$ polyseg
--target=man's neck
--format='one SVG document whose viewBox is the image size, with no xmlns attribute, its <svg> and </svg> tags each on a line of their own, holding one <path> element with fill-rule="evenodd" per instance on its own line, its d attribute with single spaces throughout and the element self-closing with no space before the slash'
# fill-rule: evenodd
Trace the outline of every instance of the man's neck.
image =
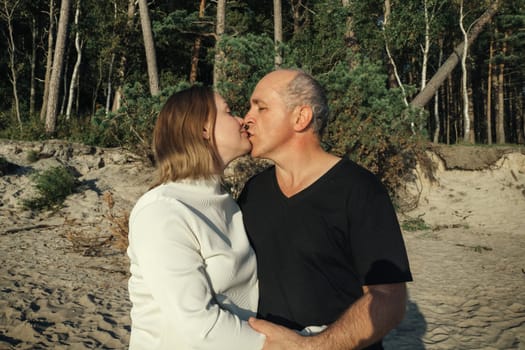
<svg viewBox="0 0 525 350">
<path fill-rule="evenodd" d="M 276 175 L 278 184 L 282 192 L 285 196 L 290 197 L 300 192 L 310 186 L 322 176 L 338 162 L 340 158 L 326 152 L 320 146 L 313 149 L 297 151 L 290 153 L 289 157 L 284 157 L 279 161 L 275 161 Z"/>
</svg>

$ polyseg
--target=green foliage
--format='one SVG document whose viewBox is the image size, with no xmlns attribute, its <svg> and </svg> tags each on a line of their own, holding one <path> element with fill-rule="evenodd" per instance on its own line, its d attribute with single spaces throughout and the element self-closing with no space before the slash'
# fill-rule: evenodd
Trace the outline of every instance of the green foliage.
<svg viewBox="0 0 525 350">
<path fill-rule="evenodd" d="M 304 70 L 309 72 L 315 75 L 326 71 L 338 63 L 344 61 L 347 55 L 347 49 L 344 42 L 346 29 L 347 17 L 349 14 L 348 9 L 335 2 L 320 2 L 315 5 L 311 15 L 308 11 L 307 15 L 312 16 L 311 25 L 305 27 L 298 33 L 296 33 L 290 42 L 286 44 L 285 49 L 284 61 L 286 66 L 300 67 Z"/>
<path fill-rule="evenodd" d="M 29 150 L 26 155 L 26 159 L 31 163 L 33 163 L 39 160 L 39 155 L 37 151 L 33 150 Z"/>
<path fill-rule="evenodd" d="M 66 168 L 62 166 L 57 167 L 51 168 L 33 175 L 33 180 L 35 184 L 35 188 L 38 194 L 36 197 L 22 201 L 22 205 L 25 209 L 34 210 L 50 209 L 61 205 L 68 195 L 72 194 L 77 185 L 76 177 Z"/>
<path fill-rule="evenodd" d="M 401 224 L 402 229 L 405 231 L 413 232 L 414 231 L 423 231 L 431 229 L 431 227 L 420 217 L 416 217 L 418 218 L 411 218 L 403 221 Z"/>
<path fill-rule="evenodd" d="M 391 191 L 402 181 L 412 168 L 419 150 L 419 138 L 411 132 L 411 123 L 418 125 L 418 113 L 413 113 L 403 104 L 401 93 L 398 89 L 386 89 L 386 76 L 378 65 L 365 62 L 351 71 L 346 64 L 339 64 L 326 74 L 319 76 L 319 79 L 325 87 L 330 102 L 331 116 L 323 141 L 329 151 L 341 155 L 348 154 L 351 158 L 379 176 Z"/>
<path fill-rule="evenodd" d="M 273 69 L 273 59 L 274 47 L 272 39 L 265 35 L 260 35 L 246 34 L 248 35 L 238 37 L 224 36 L 220 43 L 220 49 L 224 52 L 226 59 L 219 68 L 223 71 L 224 80 L 218 83 L 217 89 L 228 102 L 233 112 L 240 115 L 244 113 L 251 94 L 257 82 L 268 72 Z"/>
<path fill-rule="evenodd" d="M 148 92 L 146 87 L 138 83 L 124 89 L 124 96 L 123 105 L 117 113 L 105 113 L 102 109 L 93 117 L 90 131 L 83 140 L 85 143 L 108 147 L 124 146 L 142 154 L 148 154 L 151 143 L 151 136 L 155 122 L 157 116 L 164 103 L 171 94 L 184 88 L 189 87 L 189 83 L 182 81 L 176 85 L 163 89 L 160 94 L 152 97 Z"/>
<path fill-rule="evenodd" d="M 15 118 L 10 119 L 6 117 L 5 123 L 5 127 L 0 129 L 0 138 L 14 139 L 21 140 L 45 140 L 48 136 L 46 135 L 44 122 L 40 120 L 38 116 L 34 115 L 23 119 L 22 122 L 22 128 L 20 129 L 18 122 L 14 120 Z M 2 123 L 2 116 L 0 113 L 0 126 Z"/>
</svg>

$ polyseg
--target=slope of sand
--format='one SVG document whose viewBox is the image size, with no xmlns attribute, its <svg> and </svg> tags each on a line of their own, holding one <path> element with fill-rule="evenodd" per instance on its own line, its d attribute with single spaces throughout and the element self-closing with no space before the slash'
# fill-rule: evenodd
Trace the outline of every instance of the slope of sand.
<svg viewBox="0 0 525 350">
<path fill-rule="evenodd" d="M 128 264 L 126 256 L 119 248 L 119 240 L 109 238 L 140 194 L 145 191 L 153 175 L 153 169 L 131 153 L 116 149 L 102 149 L 60 142 L 12 142 L 0 139 L 0 155 L 19 167 L 0 177 L 0 349 L 125 349 L 128 341 L 130 325 L 127 290 Z M 419 231 L 403 231 L 415 281 L 409 284 L 409 299 L 407 315 L 401 325 L 388 336 L 385 343 L 386 349 L 525 349 L 525 155 L 519 151 L 499 153 L 494 159 L 478 156 L 467 164 L 484 163 L 474 170 L 460 170 L 456 160 L 441 151 L 442 158 L 433 153 L 437 168 L 434 183 L 421 175 L 408 189 L 420 198 L 418 208 L 399 216 L 401 223 L 419 219 Z M 36 214 L 20 209 L 20 200 L 34 195 L 29 172 L 64 163 L 74 168 L 81 186 L 78 192 L 70 196 L 61 210 Z M 33 164 L 27 160 L 29 152 L 42 158 Z M 114 201 L 114 207 L 108 206 L 108 197 Z"/>
</svg>

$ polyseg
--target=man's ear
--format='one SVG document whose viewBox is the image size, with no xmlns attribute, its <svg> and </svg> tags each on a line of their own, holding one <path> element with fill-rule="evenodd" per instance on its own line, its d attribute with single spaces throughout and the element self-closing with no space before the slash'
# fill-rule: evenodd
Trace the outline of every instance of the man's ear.
<svg viewBox="0 0 525 350">
<path fill-rule="evenodd" d="M 296 109 L 295 113 L 296 113 L 295 119 L 294 130 L 299 132 L 303 131 L 309 127 L 312 121 L 313 117 L 313 112 L 311 107 L 306 105 L 302 106 L 297 106 Z"/>
</svg>

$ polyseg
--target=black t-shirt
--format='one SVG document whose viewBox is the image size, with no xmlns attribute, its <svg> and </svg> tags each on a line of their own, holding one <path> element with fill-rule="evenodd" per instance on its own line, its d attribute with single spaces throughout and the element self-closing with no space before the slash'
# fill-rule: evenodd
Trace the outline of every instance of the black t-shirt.
<svg viewBox="0 0 525 350">
<path fill-rule="evenodd" d="M 362 295 L 362 285 L 382 284 L 412 281 L 407 255 L 395 213 L 386 189 L 374 175 L 347 158 L 343 158 L 331 169 L 306 189 L 288 198 L 281 191 L 277 183 L 274 166 L 265 170 L 248 181 L 239 198 L 239 204 L 242 210 L 246 229 L 257 256 L 260 297 L 258 311 L 260 317 L 296 330 L 313 325 L 327 325 L 334 322 L 350 305 Z M 372 348 L 382 348 L 379 344 Z"/>
</svg>

